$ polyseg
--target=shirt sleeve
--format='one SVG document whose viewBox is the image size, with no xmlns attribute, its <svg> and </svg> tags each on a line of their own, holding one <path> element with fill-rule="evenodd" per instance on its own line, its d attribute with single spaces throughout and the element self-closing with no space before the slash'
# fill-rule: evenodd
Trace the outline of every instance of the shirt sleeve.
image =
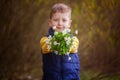
<svg viewBox="0 0 120 80">
<path fill-rule="evenodd" d="M 74 53 L 78 52 L 79 42 L 78 38 L 74 36 L 72 39 L 73 40 L 73 44 L 70 49 L 70 53 Z"/>
<path fill-rule="evenodd" d="M 48 39 L 48 37 L 42 37 L 40 41 L 40 48 L 42 49 L 42 53 L 45 54 L 49 53 L 50 52 L 52 51 L 50 49 L 49 46 L 50 48 L 49 44 L 46 43 L 46 42 Z"/>
</svg>

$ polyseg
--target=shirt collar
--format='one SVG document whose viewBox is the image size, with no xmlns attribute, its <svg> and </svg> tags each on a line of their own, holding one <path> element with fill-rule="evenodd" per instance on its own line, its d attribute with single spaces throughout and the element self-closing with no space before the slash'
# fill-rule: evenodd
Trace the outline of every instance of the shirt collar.
<svg viewBox="0 0 120 80">
<path fill-rule="evenodd" d="M 54 30 L 51 28 L 49 28 L 49 35 L 53 36 L 54 34 Z"/>
</svg>

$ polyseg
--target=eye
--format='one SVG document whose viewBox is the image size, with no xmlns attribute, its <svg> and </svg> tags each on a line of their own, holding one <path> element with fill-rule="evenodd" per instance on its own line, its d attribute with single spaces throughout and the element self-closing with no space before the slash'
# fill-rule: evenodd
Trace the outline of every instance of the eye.
<svg viewBox="0 0 120 80">
<path fill-rule="evenodd" d="M 63 18 L 63 22 L 66 22 L 68 20 L 64 19 Z"/>
<path fill-rule="evenodd" d="M 53 19 L 54 22 L 55 20 L 55 22 L 59 20 L 57 19 Z"/>
</svg>

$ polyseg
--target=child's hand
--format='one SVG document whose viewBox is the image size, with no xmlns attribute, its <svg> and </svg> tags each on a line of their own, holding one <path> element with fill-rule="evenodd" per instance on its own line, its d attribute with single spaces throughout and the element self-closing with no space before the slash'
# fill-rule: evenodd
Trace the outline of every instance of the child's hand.
<svg viewBox="0 0 120 80">
<path fill-rule="evenodd" d="M 79 45 L 79 41 L 77 37 L 73 37 L 72 40 L 73 38 L 73 44 L 70 48 L 70 53 L 76 53 L 78 50 Z"/>
<path fill-rule="evenodd" d="M 45 54 L 53 51 L 50 50 L 50 46 L 49 43 L 46 43 L 50 40 L 49 39 L 48 37 L 43 37 L 40 41 L 40 46 L 42 49 L 42 53 Z"/>
</svg>

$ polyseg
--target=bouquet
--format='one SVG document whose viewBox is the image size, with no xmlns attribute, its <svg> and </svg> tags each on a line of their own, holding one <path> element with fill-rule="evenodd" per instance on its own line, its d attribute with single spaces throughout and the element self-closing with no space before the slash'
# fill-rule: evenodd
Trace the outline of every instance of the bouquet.
<svg viewBox="0 0 120 80">
<path fill-rule="evenodd" d="M 73 41 L 70 34 L 69 35 L 70 29 L 67 29 L 61 32 L 54 32 L 54 34 L 55 35 L 51 36 L 48 37 L 48 41 L 45 43 L 49 44 L 48 48 L 56 53 L 56 54 L 61 55 L 69 55 L 69 51 L 71 46 L 73 45 Z"/>
</svg>

